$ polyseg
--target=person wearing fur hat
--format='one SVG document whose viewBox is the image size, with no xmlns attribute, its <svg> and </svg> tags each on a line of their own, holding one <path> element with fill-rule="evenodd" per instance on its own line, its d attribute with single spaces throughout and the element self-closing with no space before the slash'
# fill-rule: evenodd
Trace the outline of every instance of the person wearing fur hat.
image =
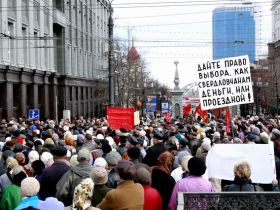
<svg viewBox="0 0 280 210">
<path fill-rule="evenodd" d="M 112 190 L 112 188 L 107 187 L 106 184 L 108 180 L 108 173 L 106 169 L 102 167 L 94 167 L 91 172 L 91 177 L 93 181 L 95 184 L 95 188 L 93 193 L 92 204 L 93 206 L 97 206 L 103 199 L 110 190 Z"/>
<path fill-rule="evenodd" d="M 148 149 L 145 157 L 142 162 L 150 166 L 154 166 L 157 164 L 157 160 L 160 155 L 161 154 L 166 151 L 168 150 L 166 146 L 163 142 L 163 136 L 162 132 L 157 129 L 154 129 L 153 133 L 153 137 L 152 142 L 153 140 L 153 146 Z"/>
<path fill-rule="evenodd" d="M 72 205 L 65 208 L 65 210 L 101 210 L 98 208 L 96 208 L 92 206 L 91 201 L 93 194 L 94 188 L 94 184 L 91 178 L 87 178 L 83 180 L 82 180 L 80 184 L 77 185 L 74 191 L 74 195 Z"/>
<path fill-rule="evenodd" d="M 70 168 L 61 178 L 57 184 L 56 187 L 56 198 L 64 203 L 65 207 L 71 205 L 74 194 L 75 187 L 80 183 L 82 179 L 90 177 L 92 166 L 89 165 L 90 153 L 87 148 L 82 148 L 78 153 L 77 159 L 79 163 L 79 164 L 75 166 Z"/>
<path fill-rule="evenodd" d="M 7 210 L 13 210 L 20 204 L 21 198 L 21 191 L 20 186 L 23 179 L 27 177 L 22 167 L 20 166 L 16 166 L 13 170 L 11 177 L 12 184 L 6 187 L 5 187 L 2 198 L 0 204 L 0 209 Z"/>
<path fill-rule="evenodd" d="M 26 208 L 29 207 L 37 208 L 41 201 L 38 197 L 37 194 L 38 193 L 40 189 L 40 185 L 38 181 L 34 178 L 32 177 L 28 177 L 24 179 L 23 179 L 20 186 L 21 187 L 21 191 L 22 199 L 19 205 L 15 210 L 21 210 Z"/>
<path fill-rule="evenodd" d="M 135 178 L 136 170 L 135 164 L 130 161 L 126 160 L 120 160 L 116 168 L 118 173 L 120 177 L 119 183 L 117 188 L 108 192 L 105 197 L 102 201 L 97 207 L 103 210 L 112 210 L 110 209 L 119 210 L 125 209 L 136 210 L 141 210 L 143 209 L 144 201 L 144 192 L 143 188 L 140 184 L 134 183 L 133 179 Z"/>
<path fill-rule="evenodd" d="M 170 210 L 176 210 L 177 208 L 178 192 L 213 192 L 213 188 L 212 183 L 202 177 L 206 170 L 206 166 L 204 161 L 200 158 L 196 157 L 193 157 L 189 159 L 188 164 L 189 176 L 177 182 L 173 189 L 171 198 L 169 202 L 168 206 Z M 191 207 L 186 207 L 189 208 Z"/>
</svg>

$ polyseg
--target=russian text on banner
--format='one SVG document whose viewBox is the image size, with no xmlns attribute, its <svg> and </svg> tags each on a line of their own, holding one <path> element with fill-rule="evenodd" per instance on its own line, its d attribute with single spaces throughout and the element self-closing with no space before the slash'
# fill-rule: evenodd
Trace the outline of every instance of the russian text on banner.
<svg viewBox="0 0 280 210">
<path fill-rule="evenodd" d="M 252 85 L 251 81 L 250 66 L 249 58 L 246 54 L 245 56 L 241 56 L 222 59 L 204 62 L 197 65 L 198 85 L 199 94 L 202 110 L 206 110 L 236 105 L 242 104 L 253 103 L 254 101 Z"/>
</svg>

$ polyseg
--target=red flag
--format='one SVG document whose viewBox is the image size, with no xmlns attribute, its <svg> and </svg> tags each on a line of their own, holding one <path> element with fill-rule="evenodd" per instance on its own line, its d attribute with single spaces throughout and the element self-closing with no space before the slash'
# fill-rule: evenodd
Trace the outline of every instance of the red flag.
<svg viewBox="0 0 280 210">
<path fill-rule="evenodd" d="M 229 133 L 230 131 L 230 112 L 228 107 L 226 110 L 226 132 Z"/>
<path fill-rule="evenodd" d="M 191 110 L 192 106 L 193 105 L 189 104 L 188 105 L 183 107 L 183 115 L 189 115 Z"/>
<path fill-rule="evenodd" d="M 165 115 L 164 120 L 165 123 L 170 122 L 171 118 L 170 114 L 168 112 L 163 115 Z"/>
<path fill-rule="evenodd" d="M 195 112 L 193 113 L 196 114 L 197 113 L 203 120 L 203 122 L 208 123 L 208 117 L 207 110 L 203 110 L 201 109 L 201 105 L 200 103 L 198 107 L 197 105 Z"/>
<path fill-rule="evenodd" d="M 142 106 L 142 104 L 140 100 L 141 99 L 137 99 L 136 104 L 138 108 Z"/>
</svg>

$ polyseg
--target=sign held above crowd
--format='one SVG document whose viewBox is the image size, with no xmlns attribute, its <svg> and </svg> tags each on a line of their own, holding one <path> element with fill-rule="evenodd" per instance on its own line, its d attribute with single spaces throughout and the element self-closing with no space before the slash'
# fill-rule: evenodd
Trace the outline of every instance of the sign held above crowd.
<svg viewBox="0 0 280 210">
<path fill-rule="evenodd" d="M 111 128 L 116 129 L 124 128 L 128 130 L 130 130 L 134 128 L 134 108 L 130 108 L 114 107 L 107 107 L 106 111 L 107 113 L 108 123 Z"/>
<path fill-rule="evenodd" d="M 246 56 L 242 56 L 234 57 L 211 61 L 208 61 L 203 63 L 199 63 L 197 67 L 198 83 L 198 87 L 201 106 L 202 110 L 206 110 L 242 104 L 254 103 L 253 93 L 250 70 L 250 65 L 249 58 L 246 54 Z"/>
</svg>

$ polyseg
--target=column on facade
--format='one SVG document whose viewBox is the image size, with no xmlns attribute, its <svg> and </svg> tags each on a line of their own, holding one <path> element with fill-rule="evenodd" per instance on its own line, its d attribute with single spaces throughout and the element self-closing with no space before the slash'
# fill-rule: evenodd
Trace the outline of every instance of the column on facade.
<svg viewBox="0 0 280 210">
<path fill-rule="evenodd" d="M 44 94 L 43 92 L 44 96 L 44 105 L 43 103 L 45 112 L 44 114 L 45 116 L 43 117 L 48 118 L 50 117 L 50 109 L 49 94 L 49 85 L 45 83 L 44 86 Z"/>
<path fill-rule="evenodd" d="M 88 99 L 86 94 L 87 92 L 87 87 L 82 87 L 83 89 L 83 103 L 82 101 L 83 107 L 83 116 L 88 116 L 87 103 Z"/>
<path fill-rule="evenodd" d="M 31 100 L 31 104 L 33 109 L 36 108 L 38 108 L 38 84 L 34 83 L 33 83 L 31 87 L 31 95 L 33 96 Z"/>
<path fill-rule="evenodd" d="M 50 78 L 49 93 L 49 103 L 50 117 L 51 119 L 55 119 L 55 121 L 58 117 L 58 101 L 57 97 L 58 93 L 57 88 L 57 78 L 55 76 L 51 76 Z"/>
<path fill-rule="evenodd" d="M 10 117 L 13 117 L 13 83 L 11 83 L 8 81 L 6 82 L 5 83 L 5 99 L 6 99 L 5 101 L 4 108 L 6 112 L 6 117 L 8 120 L 12 118 Z"/>
<path fill-rule="evenodd" d="M 65 91 L 64 89 L 65 93 L 64 102 L 64 109 L 66 110 L 70 110 L 71 106 L 70 108 L 70 87 L 66 85 L 64 87 Z"/>
<path fill-rule="evenodd" d="M 77 110 L 77 115 L 80 116 L 81 116 L 82 112 L 81 101 L 81 87 L 78 86 L 77 88 L 78 88 L 77 104 L 78 112 Z"/>
<path fill-rule="evenodd" d="M 71 114 L 74 118 L 77 114 L 77 111 L 76 106 L 77 108 L 76 103 L 76 87 L 74 86 L 72 86 L 72 111 L 71 109 L 72 112 Z"/>
<path fill-rule="evenodd" d="M 92 114 L 91 113 L 92 108 L 91 105 L 91 100 L 92 102 L 91 95 L 91 88 L 89 87 L 87 87 L 88 95 L 87 102 L 87 106 L 88 110 L 87 108 L 88 116 L 89 117 L 91 117 Z"/>
<path fill-rule="evenodd" d="M 22 82 L 21 82 L 20 86 L 21 90 L 20 99 L 20 116 L 27 116 L 27 87 L 26 83 Z"/>
</svg>

